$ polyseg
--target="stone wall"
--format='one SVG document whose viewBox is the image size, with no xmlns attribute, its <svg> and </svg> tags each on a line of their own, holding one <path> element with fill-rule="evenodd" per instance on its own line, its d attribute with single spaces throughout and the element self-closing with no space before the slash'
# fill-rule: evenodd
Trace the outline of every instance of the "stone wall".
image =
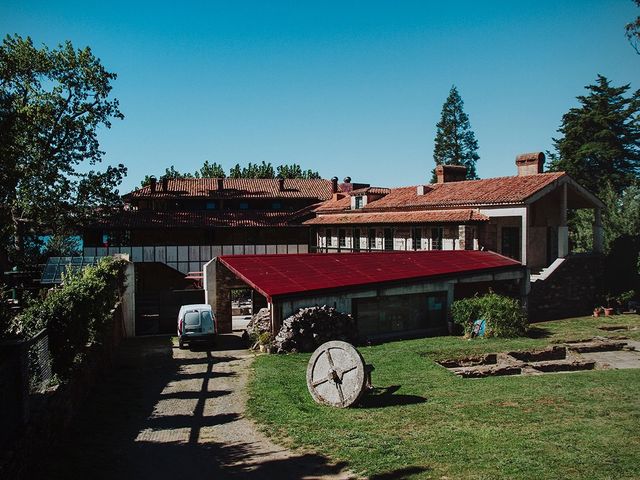
<svg viewBox="0 0 640 480">
<path fill-rule="evenodd" d="M 602 288 L 604 265 L 604 257 L 600 255 L 593 255 L 582 254 L 566 256 L 565 261 L 546 279 L 531 282 L 531 289 L 528 300 L 530 322 L 557 319 L 591 314 L 597 301 L 598 295 Z"/>
</svg>

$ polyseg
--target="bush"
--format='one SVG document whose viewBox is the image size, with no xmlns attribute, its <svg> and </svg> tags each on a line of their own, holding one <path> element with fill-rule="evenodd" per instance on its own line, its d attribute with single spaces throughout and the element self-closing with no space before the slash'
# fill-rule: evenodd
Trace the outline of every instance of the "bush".
<svg viewBox="0 0 640 480">
<path fill-rule="evenodd" d="M 490 292 L 489 294 L 454 301 L 452 305 L 452 311 L 453 321 L 464 328 L 465 335 L 470 335 L 473 328 L 473 321 L 483 318 L 486 322 L 485 337 L 513 337 L 522 336 L 526 333 L 528 322 L 525 313 L 517 300 Z"/>
<path fill-rule="evenodd" d="M 52 362 L 52 372 L 62 379 L 68 378 L 74 366 L 81 362 L 88 344 L 102 343 L 112 332 L 112 311 L 119 298 L 119 290 L 124 286 L 124 277 L 125 261 L 111 257 L 105 257 L 95 266 L 90 266 L 77 273 L 67 272 L 63 278 L 63 285 L 50 291 L 43 299 L 34 300 L 12 323 L 13 332 L 23 338 L 31 337 L 44 328 L 47 328 Z"/>
</svg>

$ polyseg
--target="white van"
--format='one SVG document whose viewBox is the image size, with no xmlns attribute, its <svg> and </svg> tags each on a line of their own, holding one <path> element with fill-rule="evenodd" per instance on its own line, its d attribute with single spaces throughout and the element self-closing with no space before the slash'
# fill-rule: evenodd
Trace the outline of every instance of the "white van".
<svg viewBox="0 0 640 480">
<path fill-rule="evenodd" d="M 209 304 L 193 304 L 191 305 L 183 305 L 179 310 L 177 329 L 180 348 L 184 348 L 185 344 L 191 345 L 197 342 L 208 343 L 210 344 L 214 342 L 217 331 L 216 319 Z"/>
</svg>

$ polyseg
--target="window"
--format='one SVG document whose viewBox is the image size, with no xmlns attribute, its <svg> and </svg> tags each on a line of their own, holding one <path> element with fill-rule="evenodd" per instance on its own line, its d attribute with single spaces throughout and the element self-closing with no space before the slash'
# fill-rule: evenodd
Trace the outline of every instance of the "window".
<svg viewBox="0 0 640 480">
<path fill-rule="evenodd" d="M 443 227 L 435 227 L 431 229 L 431 250 L 442 250 L 443 246 Z"/>
<path fill-rule="evenodd" d="M 207 201 L 209 202 L 206 202 L 206 209 L 209 210 L 215 210 L 217 207 L 216 202 L 211 201 Z"/>
<path fill-rule="evenodd" d="M 393 230 L 390 228 L 385 228 L 384 231 L 384 250 L 389 251 L 394 249 L 393 246 Z"/>
<path fill-rule="evenodd" d="M 369 250 L 374 250 L 376 247 L 376 233 L 375 229 L 369 229 L 368 236 L 368 246 Z"/>
<path fill-rule="evenodd" d="M 521 260 L 520 241 L 520 227 L 502 227 L 501 237 L 502 243 L 501 253 L 504 255 L 517 260 Z"/>
<path fill-rule="evenodd" d="M 113 230 L 111 231 L 103 231 L 101 238 L 101 242 L 103 247 L 117 246 L 130 246 L 131 239 L 129 230 Z"/>
<path fill-rule="evenodd" d="M 412 233 L 412 242 L 413 250 L 420 250 L 421 248 L 422 233 L 422 229 L 418 227 L 414 227 Z"/>
<path fill-rule="evenodd" d="M 343 229 L 339 229 L 338 232 L 338 243 L 339 247 L 346 247 L 346 231 Z"/>
<path fill-rule="evenodd" d="M 354 229 L 353 234 L 353 251 L 357 252 L 360 251 L 360 241 L 361 243 L 360 234 L 360 229 Z"/>
<path fill-rule="evenodd" d="M 248 202 L 241 202 L 239 205 L 239 209 L 244 210 L 245 210 L 249 209 L 249 205 Z"/>
<path fill-rule="evenodd" d="M 332 230 L 330 229 L 326 229 L 325 234 L 326 242 L 326 246 L 328 247 L 332 246 Z"/>
<path fill-rule="evenodd" d="M 275 210 L 280 210 L 282 208 L 282 204 L 279 202 L 273 202 L 272 205 L 272 209 Z"/>
<path fill-rule="evenodd" d="M 355 199 L 355 208 L 358 209 L 362 208 L 363 206 L 363 197 L 361 196 L 356 196 Z"/>
</svg>

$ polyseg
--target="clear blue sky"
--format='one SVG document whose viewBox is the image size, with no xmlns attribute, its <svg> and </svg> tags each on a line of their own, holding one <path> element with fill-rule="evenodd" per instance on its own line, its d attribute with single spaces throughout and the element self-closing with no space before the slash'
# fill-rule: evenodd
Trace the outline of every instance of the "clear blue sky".
<svg viewBox="0 0 640 480">
<path fill-rule="evenodd" d="M 0 32 L 30 35 L 36 43 L 52 46 L 69 38 L 77 47 L 89 45 L 108 69 L 118 74 L 113 91 L 126 118 L 101 134 L 107 162 L 127 164 L 130 172 L 120 191 L 130 191 L 146 173 L 159 174 L 172 164 L 182 171 L 193 171 L 208 159 L 229 166 L 250 162 L 297 163 L 320 172 L 325 178 L 350 175 L 355 180 L 386 186 L 412 185 L 430 180 L 433 142 L 441 108 L 452 84 L 458 87 L 479 143 L 478 173 L 482 178 L 514 174 L 516 153 L 550 149 L 562 116 L 600 72 L 617 85 L 630 82 L 633 89 L 640 88 L 640 59 L 624 37 L 624 26 L 640 13 L 631 0 L 528 1 L 455 1 L 267 2 L 75 2 L 4 0 L 0 3 Z"/>
</svg>

